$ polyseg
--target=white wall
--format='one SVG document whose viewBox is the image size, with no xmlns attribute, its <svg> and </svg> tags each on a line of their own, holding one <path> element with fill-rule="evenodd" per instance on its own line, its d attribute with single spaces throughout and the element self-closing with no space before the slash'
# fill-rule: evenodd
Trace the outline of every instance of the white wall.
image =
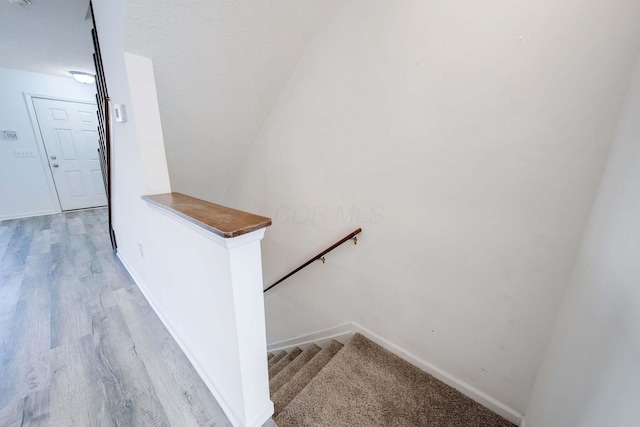
<svg viewBox="0 0 640 427">
<path fill-rule="evenodd" d="M 81 84 L 72 79 L 0 67 L 0 130 L 13 130 L 18 132 L 18 140 L 0 140 L 0 219 L 4 219 L 55 213 L 60 211 L 60 207 L 46 159 L 37 124 L 33 127 L 27 102 L 24 93 L 49 97 L 95 102 L 95 86 Z M 32 150 L 36 156 L 32 158 L 17 158 L 14 150 Z"/>
<path fill-rule="evenodd" d="M 224 203 L 273 217 L 274 224 L 263 245 L 265 286 L 358 226 L 364 229 L 357 247 L 342 247 L 328 256 L 327 265 L 314 264 L 266 295 L 267 336 L 270 343 L 353 320 L 523 414 L 571 270 L 607 156 L 640 43 L 640 2 L 603 0 L 486 2 L 382 1 L 349 0 L 336 7 L 315 34 L 264 125 L 249 150 Z"/>
<path fill-rule="evenodd" d="M 124 53 L 124 30 L 125 10 L 124 1 L 95 1 L 94 5 L 96 17 L 96 23 L 100 40 L 107 85 L 112 104 L 125 104 L 127 121 L 123 123 L 112 123 L 113 211 L 113 220 L 118 246 L 118 253 L 139 277 L 146 280 L 146 267 L 139 250 L 139 243 L 145 244 L 148 236 L 156 231 L 147 226 L 148 208 L 140 197 L 146 194 L 167 192 L 171 191 L 164 152 L 164 146 L 156 95 L 153 68 L 150 59 Z"/>
<path fill-rule="evenodd" d="M 255 141 L 241 156 L 245 160 L 227 197 L 228 205 L 269 214 L 275 219 L 264 246 L 267 284 L 354 227 L 364 227 L 358 247 L 343 247 L 329 257 L 327 265 L 314 265 L 266 296 L 270 342 L 353 320 L 523 413 L 567 281 L 598 184 L 638 50 L 640 3 L 620 0 L 614 6 L 602 0 L 497 3 L 404 1 L 394 2 L 352 0 L 335 6 L 312 39 Z M 137 243 L 150 241 L 145 208 L 138 196 L 149 191 L 149 159 L 156 144 L 139 145 L 136 113 L 146 102 L 133 104 L 128 123 L 114 126 L 115 182 L 115 217 L 121 255 L 144 281 L 151 266 L 139 254 Z M 115 102 L 129 105 L 135 97 L 128 92 L 137 73 L 127 74 L 127 67 L 148 66 L 124 58 L 124 1 L 95 1 L 110 93 Z M 218 163 L 186 163 L 195 180 L 220 187 L 207 175 Z M 614 345 L 613 359 L 627 357 L 624 346 Z M 196 119 L 194 130 L 213 118 L 209 115 Z M 535 399 L 528 413 L 536 414 Z"/>
<path fill-rule="evenodd" d="M 158 105 L 153 64 L 149 58 L 125 52 L 124 56 L 130 90 L 131 104 L 128 108 L 135 113 L 136 131 L 136 142 L 141 151 L 142 169 L 144 173 L 147 194 L 156 194 L 170 191 L 170 185 L 165 150 L 164 139 Z"/>
<path fill-rule="evenodd" d="M 273 415 L 273 404 L 269 398 L 268 369 L 266 355 L 260 240 L 264 234 L 264 229 L 234 238 L 225 239 L 203 229 L 176 215 L 151 205 L 146 217 L 147 223 L 156 232 L 148 237 L 144 259 L 149 267 L 146 279 L 135 278 L 143 292 L 182 348 L 234 426 L 260 426 Z"/>
<path fill-rule="evenodd" d="M 636 76 L 591 217 L 585 235 L 567 294 L 564 299 L 549 348 L 539 373 L 526 415 L 528 427 L 624 427 L 638 424 L 640 416 L 640 265 L 638 257 L 640 253 L 640 62 L 636 71 Z"/>
<path fill-rule="evenodd" d="M 172 0 L 131 0 L 126 2 L 126 50 L 153 59 L 157 79 L 158 95 L 172 186 L 174 190 L 212 201 L 218 201 L 231 181 L 250 143 L 264 122 L 328 5 L 336 0 L 303 0 L 218 1 L 194 0 L 186 4 Z"/>
<path fill-rule="evenodd" d="M 94 0 L 94 8 L 109 93 L 113 104 L 124 104 L 127 112 L 127 122 L 112 124 L 113 205 L 114 225 L 118 246 L 118 254 L 134 278 L 212 391 L 234 426 L 260 426 L 274 411 L 268 396 L 268 379 L 260 270 L 260 247 L 257 239 L 250 245 L 240 246 L 238 241 L 250 235 L 224 241 L 230 248 L 234 241 L 238 246 L 225 251 L 215 243 L 157 212 L 141 199 L 142 194 L 171 192 L 164 150 L 163 134 L 157 100 L 153 65 L 150 59 L 124 51 L 125 0 Z M 253 260 L 254 268 L 246 268 L 246 259 Z M 172 425 L 180 425 L 180 419 L 169 420 Z"/>
</svg>

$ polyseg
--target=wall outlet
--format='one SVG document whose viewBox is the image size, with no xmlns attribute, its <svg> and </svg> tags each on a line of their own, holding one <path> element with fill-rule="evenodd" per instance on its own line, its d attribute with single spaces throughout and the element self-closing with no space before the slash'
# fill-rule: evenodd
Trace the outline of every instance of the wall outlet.
<svg viewBox="0 0 640 427">
<path fill-rule="evenodd" d="M 3 130 L 2 133 L 2 137 L 3 139 L 12 140 L 17 140 L 18 138 L 17 132 L 12 130 Z"/>
<path fill-rule="evenodd" d="M 138 242 L 139 250 L 141 258 L 142 257 L 144 257 L 144 255 L 143 244 L 140 242 Z"/>
<path fill-rule="evenodd" d="M 23 149 L 16 149 L 15 151 L 14 149 L 15 157 L 18 158 L 35 158 L 36 156 L 34 151 L 33 150 Z"/>
</svg>

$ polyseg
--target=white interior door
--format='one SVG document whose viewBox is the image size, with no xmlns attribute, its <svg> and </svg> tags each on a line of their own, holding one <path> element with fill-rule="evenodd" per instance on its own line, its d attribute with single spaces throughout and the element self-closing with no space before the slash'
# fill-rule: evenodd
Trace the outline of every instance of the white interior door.
<svg viewBox="0 0 640 427">
<path fill-rule="evenodd" d="M 64 211 L 69 210 L 105 206 L 107 202 L 98 153 L 98 143 L 96 105 L 84 103 L 54 100 L 41 98 L 32 98 L 40 130 L 44 143 L 49 164 L 61 206 Z"/>
</svg>

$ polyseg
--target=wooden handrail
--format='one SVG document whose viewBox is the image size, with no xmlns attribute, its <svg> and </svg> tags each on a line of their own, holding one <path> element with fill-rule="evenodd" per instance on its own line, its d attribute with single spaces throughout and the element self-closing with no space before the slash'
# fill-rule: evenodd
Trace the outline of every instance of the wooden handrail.
<svg viewBox="0 0 640 427">
<path fill-rule="evenodd" d="M 262 292 L 266 292 L 285 280 L 312 263 L 318 260 L 322 260 L 324 264 L 324 255 L 330 252 L 347 241 L 353 239 L 355 245 L 357 242 L 357 234 L 361 233 L 363 229 L 359 228 L 358 229 L 346 236 L 342 239 L 336 243 L 312 258 L 280 279 L 270 286 Z"/>
</svg>

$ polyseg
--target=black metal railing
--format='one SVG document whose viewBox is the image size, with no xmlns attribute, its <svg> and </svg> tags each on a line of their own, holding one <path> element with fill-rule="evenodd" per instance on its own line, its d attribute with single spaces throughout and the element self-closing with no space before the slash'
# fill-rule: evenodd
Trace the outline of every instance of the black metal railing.
<svg viewBox="0 0 640 427">
<path fill-rule="evenodd" d="M 318 260 L 322 261 L 324 264 L 325 260 L 324 255 L 325 255 L 344 243 L 350 240 L 354 240 L 354 244 L 357 244 L 357 235 L 362 232 L 362 228 L 358 228 L 358 229 L 346 236 L 336 243 L 318 254 L 289 273 L 281 278 L 262 292 L 266 292 L 285 280 L 309 265 L 314 262 Z"/>
<path fill-rule="evenodd" d="M 98 124 L 98 152 L 107 201 L 108 209 L 108 226 L 112 247 L 114 251 L 117 249 L 116 236 L 113 228 L 112 215 L 112 190 L 111 186 L 112 180 L 111 174 L 112 170 L 111 159 L 111 140 L 110 115 L 110 99 L 108 94 L 100 47 L 93 8 L 91 0 L 89 4 L 91 13 L 93 27 L 91 31 L 93 40 L 94 50 L 93 56 L 96 74 L 96 83 L 97 93 L 96 93 Z"/>
</svg>

